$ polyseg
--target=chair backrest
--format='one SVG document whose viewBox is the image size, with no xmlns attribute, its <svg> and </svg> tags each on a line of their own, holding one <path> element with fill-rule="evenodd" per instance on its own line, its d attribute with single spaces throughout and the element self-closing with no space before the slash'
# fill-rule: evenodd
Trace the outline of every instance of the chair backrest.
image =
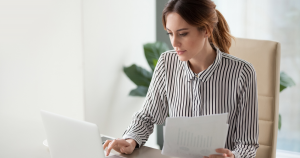
<svg viewBox="0 0 300 158">
<path fill-rule="evenodd" d="M 259 126 L 259 142 L 260 146 L 257 151 L 256 158 L 276 158 L 276 147 L 277 139 L 279 107 L 279 95 L 280 73 L 280 43 L 272 41 L 237 38 L 232 43 L 230 50 L 229 49 L 230 54 L 247 61 L 251 63 L 254 67 L 256 72 L 257 77 L 258 97 Z"/>
</svg>

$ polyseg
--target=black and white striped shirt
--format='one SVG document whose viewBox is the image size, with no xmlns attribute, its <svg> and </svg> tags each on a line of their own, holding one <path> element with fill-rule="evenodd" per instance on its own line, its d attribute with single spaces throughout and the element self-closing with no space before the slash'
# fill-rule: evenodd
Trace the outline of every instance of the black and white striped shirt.
<svg viewBox="0 0 300 158">
<path fill-rule="evenodd" d="M 123 139 L 131 138 L 135 140 L 140 148 L 145 143 L 152 132 L 155 124 L 163 124 L 168 114 L 172 117 L 193 117 L 224 113 L 229 112 L 228 122 L 229 126 L 225 148 L 229 149 L 234 153 L 236 158 L 241 157 L 255 157 L 257 148 L 259 147 L 258 140 L 258 108 L 257 91 L 256 74 L 252 65 L 248 62 L 220 51 L 218 48 L 214 48 L 217 53 L 215 60 L 207 69 L 197 74 L 191 70 L 187 61 L 180 61 L 175 50 L 167 51 L 161 54 L 154 71 L 153 75 L 143 107 L 140 111 L 134 114 L 133 119 L 130 125 L 124 133 Z"/>
</svg>

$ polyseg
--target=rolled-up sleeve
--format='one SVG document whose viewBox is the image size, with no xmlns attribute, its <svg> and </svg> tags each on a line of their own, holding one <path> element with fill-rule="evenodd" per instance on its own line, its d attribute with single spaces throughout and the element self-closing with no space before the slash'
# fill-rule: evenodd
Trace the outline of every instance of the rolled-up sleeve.
<svg viewBox="0 0 300 158">
<path fill-rule="evenodd" d="M 239 100 L 237 116 L 236 121 L 236 131 L 233 139 L 234 145 L 233 152 L 236 158 L 254 158 L 257 150 L 259 146 L 258 139 L 259 134 L 258 117 L 258 104 L 257 87 L 256 74 L 254 69 L 252 65 L 248 63 L 246 63 L 243 68 L 240 75 L 239 82 Z"/>
<path fill-rule="evenodd" d="M 133 115 L 133 118 L 131 123 L 123 135 L 123 138 L 126 139 L 130 138 L 135 140 L 137 143 L 137 148 L 139 148 L 145 144 L 149 137 L 149 135 L 153 133 L 154 124 L 163 124 L 167 116 L 168 112 L 168 105 L 166 96 L 165 79 L 165 72 L 164 53 L 162 53 L 160 57 L 154 70 L 153 74 L 148 90 L 142 109 L 138 112 Z"/>
</svg>

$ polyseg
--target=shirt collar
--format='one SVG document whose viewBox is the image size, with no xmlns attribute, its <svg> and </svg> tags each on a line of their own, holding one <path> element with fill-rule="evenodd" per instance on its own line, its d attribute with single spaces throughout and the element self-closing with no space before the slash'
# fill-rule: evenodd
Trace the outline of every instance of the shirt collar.
<svg viewBox="0 0 300 158">
<path fill-rule="evenodd" d="M 222 54 L 220 50 L 216 47 L 215 46 L 216 52 L 217 54 L 215 59 L 213 63 L 205 70 L 201 72 L 198 76 L 199 79 L 203 82 L 207 81 L 217 67 L 221 61 Z M 186 76 L 188 81 L 189 81 L 195 77 L 196 77 L 194 72 L 191 69 L 188 64 L 188 61 L 184 61 L 184 65 L 185 73 Z"/>
</svg>

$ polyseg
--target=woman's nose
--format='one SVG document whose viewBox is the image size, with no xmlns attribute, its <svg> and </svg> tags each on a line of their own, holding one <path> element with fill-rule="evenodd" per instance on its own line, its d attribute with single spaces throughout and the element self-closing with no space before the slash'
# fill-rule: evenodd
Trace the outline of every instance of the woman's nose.
<svg viewBox="0 0 300 158">
<path fill-rule="evenodd" d="M 175 35 L 172 39 L 171 43 L 172 43 L 173 48 L 178 47 L 180 47 L 181 43 L 180 42 L 176 36 Z"/>
</svg>

